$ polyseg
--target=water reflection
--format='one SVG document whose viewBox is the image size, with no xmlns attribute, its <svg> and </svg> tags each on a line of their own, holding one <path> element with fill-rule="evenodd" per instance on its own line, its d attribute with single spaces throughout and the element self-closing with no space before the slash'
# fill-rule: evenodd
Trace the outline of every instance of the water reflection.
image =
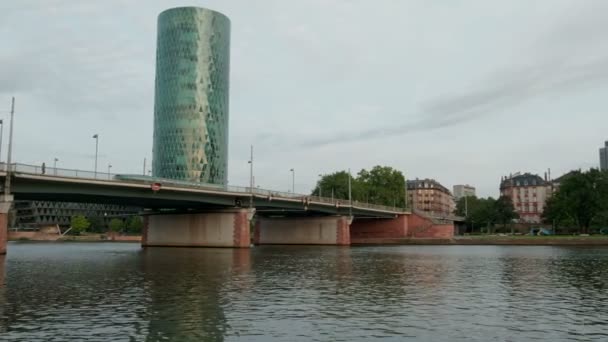
<svg viewBox="0 0 608 342">
<path fill-rule="evenodd" d="M 199 341 L 204 340 L 221 341 L 229 327 L 223 310 L 230 303 L 225 295 L 228 288 L 232 288 L 236 291 L 245 291 L 248 283 L 240 275 L 248 273 L 250 266 L 250 251 L 243 249 L 205 249 L 155 248 L 142 251 L 142 266 L 148 303 L 146 317 L 149 322 L 148 326 L 147 341 L 154 341 L 169 339 L 184 341 Z"/>
<path fill-rule="evenodd" d="M 5 286 L 0 288 L 0 339 L 11 341 L 81 340 L 96 341 L 153 341 L 166 340 L 189 341 L 342 341 L 387 339 L 397 341 L 481 341 L 496 340 L 607 341 L 608 337 L 605 327 L 608 317 L 608 248 L 514 247 L 427 247 L 421 246 L 352 248 L 279 246 L 259 247 L 251 249 L 143 249 L 131 244 L 21 244 L 10 245 L 10 253 L 0 265 L 0 276 L 6 272 Z"/>
</svg>

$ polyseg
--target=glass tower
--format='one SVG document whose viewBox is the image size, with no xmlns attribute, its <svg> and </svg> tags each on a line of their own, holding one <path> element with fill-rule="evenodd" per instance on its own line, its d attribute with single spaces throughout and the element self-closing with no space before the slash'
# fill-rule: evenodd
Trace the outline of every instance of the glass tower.
<svg viewBox="0 0 608 342">
<path fill-rule="evenodd" d="M 225 15 L 207 9 L 192 7 L 181 7 L 167 10 L 161 13 L 158 18 L 158 28 L 156 60 L 153 154 L 153 176 L 158 177 L 197 182 L 226 185 L 227 181 L 229 98 L 229 63 L 230 21 Z"/>
</svg>

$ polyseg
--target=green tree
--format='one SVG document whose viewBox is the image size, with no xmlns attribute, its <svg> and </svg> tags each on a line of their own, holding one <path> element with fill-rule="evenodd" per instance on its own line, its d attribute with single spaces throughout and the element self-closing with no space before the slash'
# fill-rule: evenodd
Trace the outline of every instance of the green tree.
<svg viewBox="0 0 608 342">
<path fill-rule="evenodd" d="M 593 224 L 598 225 L 606 224 L 608 208 L 608 173 L 605 171 L 600 171 L 596 169 L 590 169 L 589 171 L 583 172 L 579 170 L 570 172 L 560 183 L 558 190 L 548 202 L 542 216 L 546 222 L 560 224 L 569 223 L 574 225 L 579 233 L 589 233 L 589 229 Z"/>
<path fill-rule="evenodd" d="M 92 217 L 88 217 L 88 219 L 90 223 L 89 231 L 98 233 L 102 233 L 106 231 L 107 229 L 106 225 L 104 221 L 104 218 L 99 216 L 90 216 Z"/>
<path fill-rule="evenodd" d="M 316 186 L 312 193 L 313 196 L 320 196 L 329 198 L 333 196 L 333 198 L 338 199 L 343 199 L 345 200 L 349 198 L 348 187 L 348 181 L 349 175 L 347 171 L 340 171 L 331 174 L 322 176 L 322 178 L 318 181 Z M 354 179 L 351 179 L 353 190 L 353 196 L 354 194 L 354 188 L 358 187 Z"/>
<path fill-rule="evenodd" d="M 352 198 L 355 201 L 391 206 L 395 205 L 401 207 L 405 206 L 405 178 L 401 172 L 396 170 L 391 167 L 381 166 L 376 166 L 368 171 L 364 169 L 359 172 L 355 178 L 351 176 Z M 339 199 L 347 200 L 349 197 L 348 189 L 349 175 L 348 171 L 340 171 L 329 175 L 325 175 L 320 179 L 312 192 L 313 196 L 333 197 Z"/>
<path fill-rule="evenodd" d="M 110 231 L 117 232 L 118 232 L 122 231 L 125 227 L 124 221 L 118 218 L 113 218 L 109 223 L 109 227 Z"/>
<path fill-rule="evenodd" d="M 132 216 L 128 219 L 126 227 L 127 231 L 128 232 L 134 234 L 139 234 L 142 232 L 143 226 L 143 221 L 141 216 Z"/>
<path fill-rule="evenodd" d="M 494 225 L 498 221 L 497 205 L 497 201 L 491 197 L 487 198 L 478 198 L 474 196 L 467 197 L 466 202 L 464 197 L 457 202 L 455 212 L 456 215 L 465 217 L 465 222 L 470 231 L 473 232 L 477 229 L 481 232 L 484 227 L 486 232 L 490 232 Z"/>
<path fill-rule="evenodd" d="M 87 219 L 87 218 L 81 215 L 76 215 L 71 218 L 71 225 L 72 231 L 75 235 L 79 235 L 84 232 L 90 227 L 90 223 Z"/>
<path fill-rule="evenodd" d="M 504 229 L 506 230 L 506 225 L 511 223 L 515 219 L 519 219 L 519 214 L 515 211 L 513 203 L 510 197 L 506 196 L 501 196 L 494 204 L 495 213 L 496 221 L 502 224 Z M 513 230 L 510 231 L 513 233 Z"/>
<path fill-rule="evenodd" d="M 357 182 L 365 194 L 367 201 L 371 203 L 389 206 L 405 207 L 405 178 L 402 172 L 387 166 L 375 166 L 369 171 L 363 169 L 358 173 Z"/>
</svg>

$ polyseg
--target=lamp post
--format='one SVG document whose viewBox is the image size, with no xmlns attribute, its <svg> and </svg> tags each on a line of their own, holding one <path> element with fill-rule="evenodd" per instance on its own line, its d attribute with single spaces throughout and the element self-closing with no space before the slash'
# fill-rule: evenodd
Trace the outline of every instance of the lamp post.
<svg viewBox="0 0 608 342">
<path fill-rule="evenodd" d="M 320 177 L 319 186 L 319 196 L 321 199 L 322 195 L 322 179 L 323 175 L 321 174 L 317 175 Z"/>
<path fill-rule="evenodd" d="M 9 139 L 8 145 L 7 160 L 7 169 L 5 179 L 4 194 L 6 199 L 10 194 L 10 182 L 11 178 L 10 174 L 11 168 L 12 146 L 13 134 L 13 125 L 15 101 L 14 97 L 12 97 L 11 109 L 10 116 Z"/>
<path fill-rule="evenodd" d="M 96 141 L 95 158 L 95 164 L 94 168 L 95 178 L 97 178 L 97 171 L 98 153 L 98 146 L 99 136 L 100 135 L 96 134 L 91 138 L 94 138 Z"/>
<path fill-rule="evenodd" d="M 3 138 L 3 121 L 4 120 L 0 119 L 0 163 L 1 161 L 2 144 Z"/>
<path fill-rule="evenodd" d="M 57 163 L 59 160 L 59 159 L 55 157 L 54 160 L 53 168 L 54 172 L 54 175 L 57 175 Z"/>
<path fill-rule="evenodd" d="M 290 170 L 292 173 L 292 193 L 295 194 L 295 170 L 296 169 L 292 168 Z"/>
<path fill-rule="evenodd" d="M 253 166 L 253 145 L 251 145 L 250 150 L 250 159 L 248 162 L 250 165 L 250 208 L 253 208 L 253 199 L 254 185 Z"/>
<path fill-rule="evenodd" d="M 111 170 L 112 166 L 110 162 L 108 165 L 108 178 L 110 178 Z"/>
<path fill-rule="evenodd" d="M 348 172 L 348 193 L 350 205 L 349 206 L 349 216 L 352 217 L 352 195 L 351 176 L 351 172 L 349 167 Z"/>
</svg>

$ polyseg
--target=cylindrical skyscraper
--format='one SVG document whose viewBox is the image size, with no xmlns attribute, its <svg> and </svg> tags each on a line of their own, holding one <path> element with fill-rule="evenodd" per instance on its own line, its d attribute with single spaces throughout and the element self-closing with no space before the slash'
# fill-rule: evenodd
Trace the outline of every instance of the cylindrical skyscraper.
<svg viewBox="0 0 608 342">
<path fill-rule="evenodd" d="M 230 21 L 225 15 L 207 9 L 191 7 L 181 7 L 167 10 L 161 13 L 158 18 L 154 120 L 153 159 L 153 175 L 157 177 L 214 184 L 227 184 L 229 97 L 229 65 Z"/>
</svg>

